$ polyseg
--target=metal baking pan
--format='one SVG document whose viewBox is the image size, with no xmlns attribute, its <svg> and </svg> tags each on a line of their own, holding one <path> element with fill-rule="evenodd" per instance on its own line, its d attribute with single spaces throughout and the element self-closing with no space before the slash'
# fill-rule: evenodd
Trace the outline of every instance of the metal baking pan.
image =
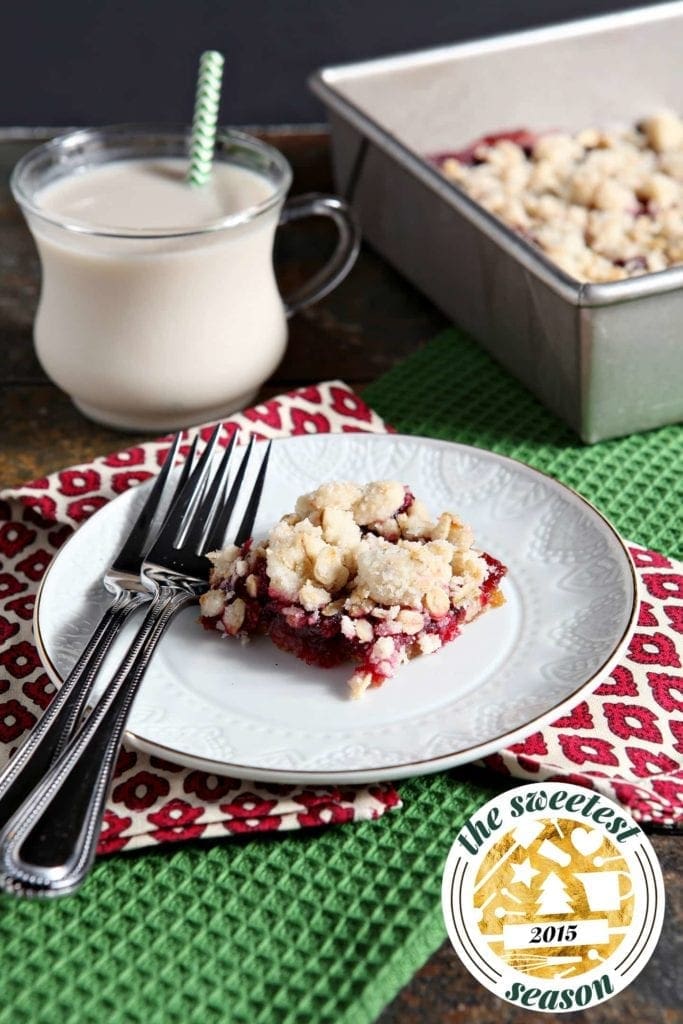
<svg viewBox="0 0 683 1024">
<path fill-rule="evenodd" d="M 538 249 L 495 218 L 443 177 L 426 155 L 464 148 L 486 133 L 519 128 L 577 130 L 588 126 L 628 125 L 664 107 L 683 111 L 683 1 L 494 38 L 321 70 L 310 81 L 311 88 L 325 103 L 331 123 L 335 187 L 352 201 L 368 241 L 583 438 L 587 444 L 683 420 L 683 266 L 608 284 L 582 284 L 563 272 Z"/>
</svg>

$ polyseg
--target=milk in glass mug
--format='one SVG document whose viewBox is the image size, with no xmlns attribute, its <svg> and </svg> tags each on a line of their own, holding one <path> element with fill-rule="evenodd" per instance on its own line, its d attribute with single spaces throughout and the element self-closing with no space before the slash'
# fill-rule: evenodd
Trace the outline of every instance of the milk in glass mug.
<svg viewBox="0 0 683 1024">
<path fill-rule="evenodd" d="M 42 290 L 34 329 L 36 352 L 46 372 L 89 418 L 120 429 L 169 430 L 223 417 L 248 403 L 279 363 L 286 347 L 288 316 L 322 297 L 344 278 L 356 259 L 360 239 L 352 214 L 343 199 L 313 193 L 284 202 L 293 173 L 282 153 L 249 135 L 231 130 L 218 131 L 212 179 L 200 188 L 186 183 L 191 131 L 128 125 L 73 131 L 27 153 L 14 168 L 11 185 L 37 244 L 42 267 Z M 273 273 L 273 241 L 277 225 L 313 215 L 331 216 L 338 230 L 337 246 L 327 265 L 294 295 L 282 298 Z"/>
</svg>

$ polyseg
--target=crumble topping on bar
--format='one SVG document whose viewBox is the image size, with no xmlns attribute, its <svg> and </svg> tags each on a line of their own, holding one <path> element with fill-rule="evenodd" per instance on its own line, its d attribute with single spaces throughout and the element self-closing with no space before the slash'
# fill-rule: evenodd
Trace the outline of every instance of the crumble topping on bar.
<svg viewBox="0 0 683 1024">
<path fill-rule="evenodd" d="M 662 111 L 646 119 L 635 129 L 606 131 L 590 128 L 572 134 L 557 131 L 542 134 L 520 131 L 489 136 L 460 153 L 443 154 L 436 159 L 443 173 L 479 203 L 538 246 L 566 272 L 580 281 L 609 282 L 658 271 L 683 262 L 683 120 L 673 112 Z"/>
<path fill-rule="evenodd" d="M 236 637 L 265 631 L 277 645 L 310 663 L 331 666 L 352 658 L 359 664 L 348 683 L 355 698 L 392 675 L 400 663 L 419 654 L 431 653 L 456 636 L 461 626 L 488 607 L 504 603 L 498 585 L 506 570 L 500 561 L 473 548 L 473 531 L 453 513 L 445 512 L 434 522 L 427 509 L 401 482 L 378 481 L 363 485 L 347 482 L 327 483 L 298 499 L 295 510 L 274 526 L 265 544 L 228 547 L 211 555 L 210 588 L 200 599 L 203 626 Z"/>
</svg>

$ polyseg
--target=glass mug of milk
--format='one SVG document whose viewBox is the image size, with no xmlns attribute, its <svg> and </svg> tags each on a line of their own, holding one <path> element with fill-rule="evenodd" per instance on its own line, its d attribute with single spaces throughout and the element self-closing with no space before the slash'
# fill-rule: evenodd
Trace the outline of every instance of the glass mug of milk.
<svg viewBox="0 0 683 1024">
<path fill-rule="evenodd" d="M 218 133 L 212 176 L 208 184 L 195 188 L 185 182 L 190 142 L 189 129 L 118 126 L 74 131 L 28 152 L 13 169 L 12 188 L 36 242 L 42 266 L 42 290 L 34 328 L 36 352 L 46 372 L 89 418 L 120 429 L 168 430 L 219 418 L 247 404 L 280 361 L 286 347 L 288 315 L 324 296 L 349 272 L 358 252 L 359 236 L 349 209 L 340 198 L 315 194 L 284 201 L 293 176 L 287 160 L 277 150 L 243 133 L 225 130 Z M 328 264 L 288 300 L 281 297 L 275 280 L 272 253 L 277 225 L 312 215 L 331 216 L 338 230 L 337 246 Z"/>
</svg>

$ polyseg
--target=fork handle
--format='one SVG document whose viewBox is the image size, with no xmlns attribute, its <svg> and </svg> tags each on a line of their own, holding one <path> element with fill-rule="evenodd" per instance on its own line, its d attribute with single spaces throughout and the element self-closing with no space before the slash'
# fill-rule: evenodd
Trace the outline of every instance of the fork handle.
<svg viewBox="0 0 683 1024">
<path fill-rule="evenodd" d="M 93 710 L 56 762 L 0 833 L 0 886 L 21 895 L 57 896 L 72 892 L 83 882 L 94 860 L 108 792 L 131 705 L 156 646 L 175 615 L 197 598 L 190 593 L 162 587 L 152 603 L 127 655 Z"/>
<path fill-rule="evenodd" d="M 103 615 L 82 652 L 76 664 L 35 726 L 0 774 L 0 828 L 4 825 L 44 775 L 50 765 L 61 753 L 81 716 L 86 702 L 104 659 L 123 625 L 133 611 L 149 600 L 149 594 L 121 591 Z"/>
</svg>

